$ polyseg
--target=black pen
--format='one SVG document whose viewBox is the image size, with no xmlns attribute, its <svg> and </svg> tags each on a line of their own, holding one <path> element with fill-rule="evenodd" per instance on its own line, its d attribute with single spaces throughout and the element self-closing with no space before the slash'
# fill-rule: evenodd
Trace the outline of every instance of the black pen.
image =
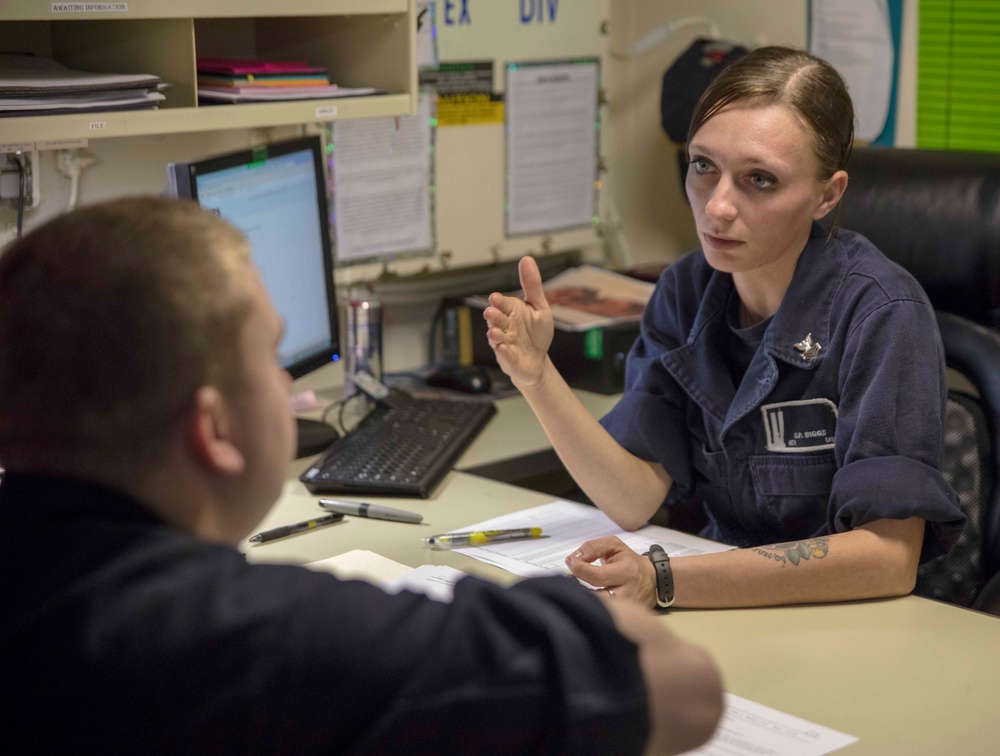
<svg viewBox="0 0 1000 756">
<path fill-rule="evenodd" d="M 344 514 L 336 513 L 290 525 L 280 527 L 259 533 L 249 538 L 249 541 L 257 543 L 261 542 L 265 542 L 317 528 L 325 526 L 343 520 Z"/>
</svg>

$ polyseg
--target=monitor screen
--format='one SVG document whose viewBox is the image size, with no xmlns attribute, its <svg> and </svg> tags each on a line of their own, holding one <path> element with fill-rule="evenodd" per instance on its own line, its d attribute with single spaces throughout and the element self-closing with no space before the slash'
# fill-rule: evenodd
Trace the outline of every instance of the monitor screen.
<svg viewBox="0 0 1000 756">
<path fill-rule="evenodd" d="M 176 175 L 177 194 L 190 197 L 236 226 L 249 238 L 253 258 L 276 309 L 285 322 L 285 335 L 279 347 L 280 364 L 295 378 L 339 358 L 339 348 L 325 178 L 320 137 L 312 136 L 267 145 L 178 166 L 186 175 Z"/>
</svg>

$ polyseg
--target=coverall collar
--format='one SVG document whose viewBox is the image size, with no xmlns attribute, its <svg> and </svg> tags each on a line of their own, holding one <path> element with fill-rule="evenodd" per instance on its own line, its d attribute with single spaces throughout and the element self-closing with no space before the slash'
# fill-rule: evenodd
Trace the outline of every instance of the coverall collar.
<svg viewBox="0 0 1000 756">
<path fill-rule="evenodd" d="M 778 377 L 776 359 L 800 369 L 814 370 L 825 357 L 823 346 L 828 343 L 830 335 L 830 317 L 834 296 L 843 275 L 844 260 L 839 256 L 832 258 L 824 254 L 828 233 L 818 224 L 814 224 L 810 237 L 797 263 L 793 277 L 782 303 L 765 332 L 762 345 L 753 358 L 739 386 L 734 390 L 722 357 L 718 351 L 718 329 L 727 327 L 725 318 L 726 304 L 734 286 L 731 274 L 714 271 L 708 283 L 686 345 L 663 354 L 663 364 L 673 377 L 704 410 L 723 424 L 723 432 L 763 402 L 776 385 Z M 802 344 L 808 336 L 819 347 L 811 357 L 803 351 Z"/>
</svg>

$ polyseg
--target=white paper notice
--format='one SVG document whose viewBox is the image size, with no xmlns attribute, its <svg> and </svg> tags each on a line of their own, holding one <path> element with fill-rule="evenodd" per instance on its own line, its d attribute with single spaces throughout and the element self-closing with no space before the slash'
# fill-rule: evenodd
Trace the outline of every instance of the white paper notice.
<svg viewBox="0 0 1000 756">
<path fill-rule="evenodd" d="M 895 54 L 888 8 L 886 0 L 812 0 L 811 9 L 810 51 L 833 65 L 847 83 L 856 111 L 858 125 L 856 137 L 863 140 L 873 140 L 881 134 L 886 124 L 893 84 Z"/>
<path fill-rule="evenodd" d="M 418 68 L 432 68 L 438 65 L 437 37 L 435 3 L 430 0 L 417 0 L 417 29 L 416 34 L 417 62 Z"/>
<path fill-rule="evenodd" d="M 713 738 L 701 748 L 688 752 L 684 756 L 822 756 L 858 741 L 858 738 L 793 716 L 731 694 L 726 694 L 723 717 Z"/>
<path fill-rule="evenodd" d="M 646 551 L 652 543 L 659 543 L 671 557 L 730 550 L 729 546 L 660 526 L 648 525 L 636 531 L 625 532 L 597 508 L 575 502 L 560 500 L 475 524 L 460 530 L 469 531 L 534 527 L 541 527 L 543 534 L 541 538 L 518 541 L 496 543 L 485 546 L 455 549 L 459 552 L 525 577 L 569 573 L 564 560 L 586 540 L 608 535 L 616 535 L 639 554 Z"/>
<path fill-rule="evenodd" d="M 403 253 L 432 252 L 431 183 L 432 128 L 431 121 L 433 94 L 421 93 L 418 100 L 418 113 L 414 116 L 354 119 L 335 121 L 333 131 L 334 158 L 333 169 L 336 257 L 339 262 L 363 260 Z"/>
<path fill-rule="evenodd" d="M 598 137 L 598 104 L 599 68 L 596 60 L 575 63 L 535 65 L 509 65 L 507 75 L 506 108 L 507 130 L 507 235 L 538 233 L 590 225 L 596 212 L 596 196 Z"/>
</svg>

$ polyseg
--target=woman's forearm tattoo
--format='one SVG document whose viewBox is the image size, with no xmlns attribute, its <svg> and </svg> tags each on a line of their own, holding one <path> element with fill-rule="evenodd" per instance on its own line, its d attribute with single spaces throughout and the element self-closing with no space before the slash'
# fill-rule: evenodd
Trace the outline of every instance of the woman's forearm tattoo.
<svg viewBox="0 0 1000 756">
<path fill-rule="evenodd" d="M 812 559 L 823 559 L 829 552 L 828 537 L 819 537 L 800 541 L 787 542 L 752 548 L 751 551 L 784 566 L 787 562 L 796 567 L 800 562 Z"/>
</svg>

